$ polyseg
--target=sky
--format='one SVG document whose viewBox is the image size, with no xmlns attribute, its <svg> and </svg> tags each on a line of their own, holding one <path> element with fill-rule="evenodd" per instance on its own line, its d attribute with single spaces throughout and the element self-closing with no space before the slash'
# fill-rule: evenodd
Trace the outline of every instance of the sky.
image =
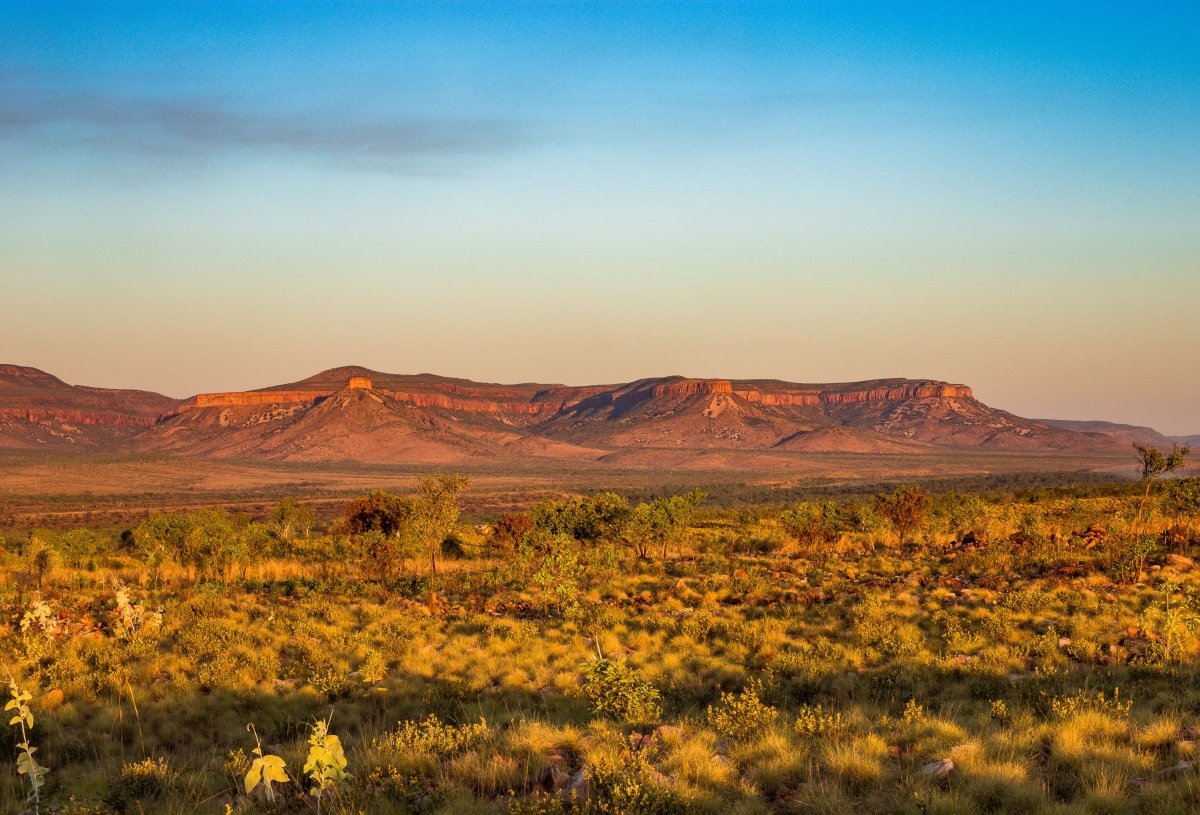
<svg viewBox="0 0 1200 815">
<path fill-rule="evenodd" d="M 611 383 L 664 375 L 836 382 L 900 376 L 967 383 L 984 402 L 1025 416 L 1122 421 L 1180 434 L 1200 431 L 1200 3 L 890 2 L 68 3 L 7 1 L 0 5 L 0 362 L 37 366 L 75 384 L 144 388 L 176 396 L 287 383 L 340 364 L 398 373 L 430 372 L 491 382 Z"/>
</svg>

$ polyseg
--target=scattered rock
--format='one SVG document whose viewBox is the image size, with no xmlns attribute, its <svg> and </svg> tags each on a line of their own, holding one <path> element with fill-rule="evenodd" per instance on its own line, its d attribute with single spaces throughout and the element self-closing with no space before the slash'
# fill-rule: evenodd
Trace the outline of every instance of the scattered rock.
<svg viewBox="0 0 1200 815">
<path fill-rule="evenodd" d="M 1156 772 L 1151 777 L 1143 777 L 1134 779 L 1132 783 L 1136 786 L 1142 786 L 1149 783 L 1153 780 L 1157 780 L 1172 776 L 1191 772 L 1195 767 L 1195 763 L 1190 761 L 1181 759 L 1179 762 L 1171 767 L 1165 768 Z"/>
<path fill-rule="evenodd" d="M 955 767 L 954 762 L 950 759 L 940 759 L 925 765 L 920 769 L 920 774 L 937 779 L 942 779 L 946 778 L 955 771 Z"/>
<path fill-rule="evenodd" d="M 1194 559 L 1174 553 L 1168 553 L 1165 559 L 1167 565 L 1177 569 L 1190 569 L 1194 567 L 1195 563 Z"/>
<path fill-rule="evenodd" d="M 654 733 L 643 734 L 635 732 L 630 735 L 629 740 L 631 749 L 635 751 L 645 749 L 651 746 L 654 740 Z"/>
<path fill-rule="evenodd" d="M 590 791 L 590 774 L 587 767 L 583 766 L 570 775 L 561 791 L 564 797 L 581 804 L 589 799 Z"/>
</svg>

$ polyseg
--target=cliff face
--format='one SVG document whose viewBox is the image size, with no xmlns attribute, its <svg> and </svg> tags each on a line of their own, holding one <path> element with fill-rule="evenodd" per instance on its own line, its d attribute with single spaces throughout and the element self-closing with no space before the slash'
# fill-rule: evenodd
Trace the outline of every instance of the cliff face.
<svg viewBox="0 0 1200 815">
<path fill-rule="evenodd" d="M 154 417 L 79 410 L 47 408 L 43 409 L 0 408 L 0 418 L 35 423 L 60 422 L 86 426 L 102 426 L 122 428 L 141 428 L 152 427 L 158 420 Z"/>
</svg>

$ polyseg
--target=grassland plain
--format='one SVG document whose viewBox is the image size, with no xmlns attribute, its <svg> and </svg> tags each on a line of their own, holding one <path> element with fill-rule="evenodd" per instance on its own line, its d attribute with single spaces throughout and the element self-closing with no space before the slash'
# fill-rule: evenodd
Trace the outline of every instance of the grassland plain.
<svg viewBox="0 0 1200 815">
<path fill-rule="evenodd" d="M 209 508 L 154 514 L 136 526 L 6 530 L 0 652 L 34 719 L 27 738 L 47 772 L 36 805 L 42 813 L 750 813 L 1193 812 L 1200 804 L 1197 733 L 1200 728 L 1200 570 L 1200 480 L 1157 484 L 1148 509 L 1139 512 L 1139 490 L 1117 485 L 934 493 L 904 489 L 773 507 L 729 500 L 695 506 L 683 496 L 591 494 L 534 501 L 530 509 L 439 528 L 432 574 L 418 500 L 382 496 L 350 502 L 335 523 L 291 500 L 255 517 Z M 17 773 L 20 732 L 9 726 L 2 748 L 11 768 L 0 780 L 0 810 L 31 809 L 29 776 Z M 348 776 L 338 772 L 318 722 L 339 738 Z M 282 758 L 287 779 L 264 785 L 262 758 Z M 380 506 L 394 513 L 395 525 L 380 524 Z"/>
</svg>

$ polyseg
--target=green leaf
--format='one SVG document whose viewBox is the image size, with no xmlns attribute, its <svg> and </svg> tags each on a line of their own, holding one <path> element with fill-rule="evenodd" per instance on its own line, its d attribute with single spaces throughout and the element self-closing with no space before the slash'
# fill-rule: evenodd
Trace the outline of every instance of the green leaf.
<svg viewBox="0 0 1200 815">
<path fill-rule="evenodd" d="M 268 782 L 272 782 L 285 783 L 290 780 L 286 772 L 286 765 L 284 759 L 278 756 L 270 755 L 266 755 L 262 760 L 263 767 L 262 772 L 263 778 Z"/>
</svg>

